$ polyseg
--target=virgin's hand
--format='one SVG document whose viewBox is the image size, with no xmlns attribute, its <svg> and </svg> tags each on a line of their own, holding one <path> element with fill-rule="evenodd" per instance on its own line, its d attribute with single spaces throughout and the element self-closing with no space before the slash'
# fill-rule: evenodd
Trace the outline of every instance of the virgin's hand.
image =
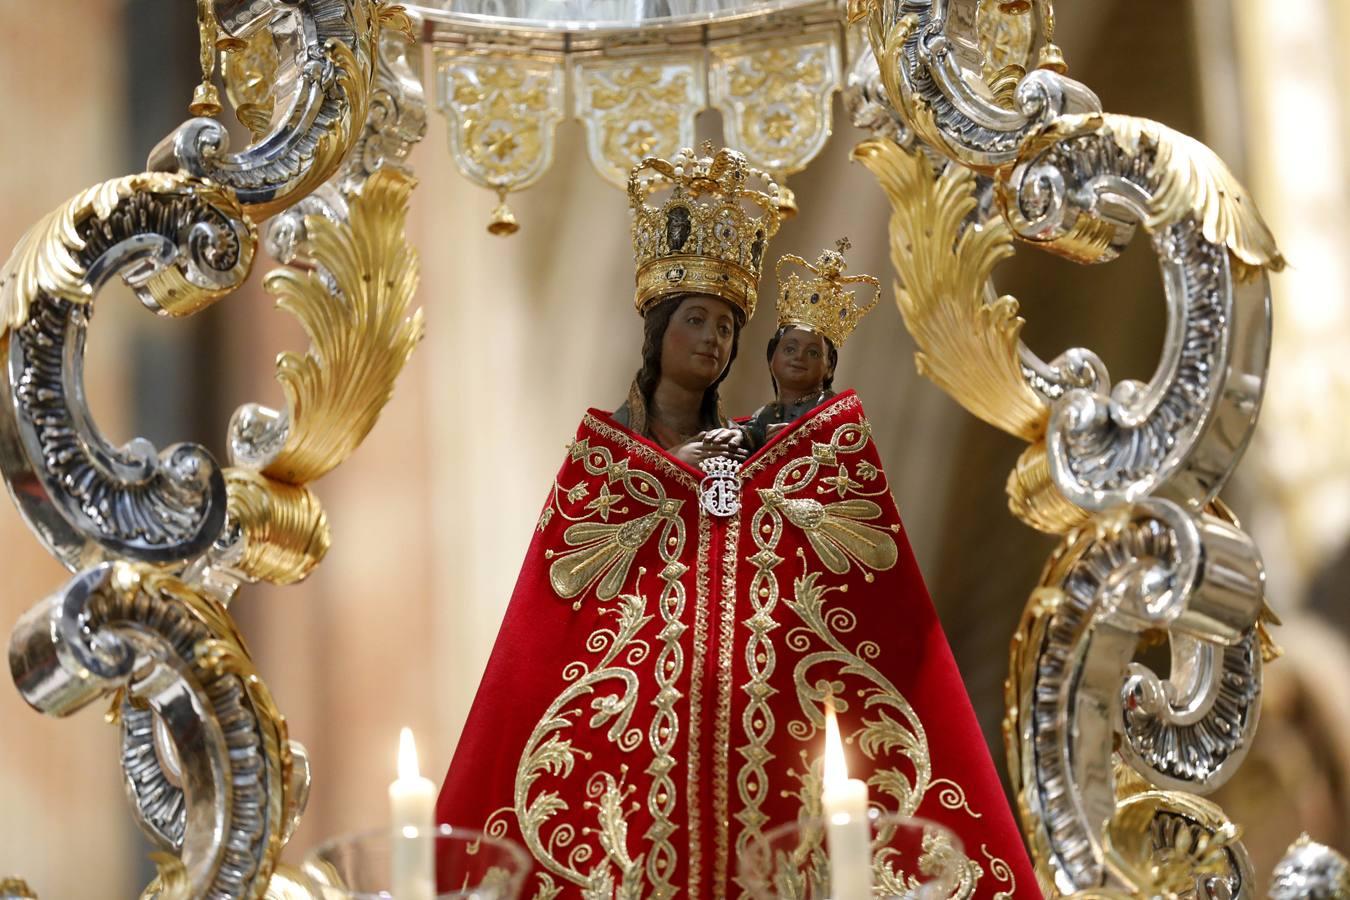
<svg viewBox="0 0 1350 900">
<path fill-rule="evenodd" d="M 744 430 L 739 428 L 723 428 L 707 431 L 702 436 L 706 444 L 712 445 L 712 456 L 724 456 L 743 462 L 749 455 L 749 441 L 748 436 Z"/>
<path fill-rule="evenodd" d="M 710 436 L 716 432 L 700 435 L 673 449 L 670 453 L 697 469 L 705 459 L 722 456 L 741 461 L 748 457 L 748 449 L 744 444 L 743 434 L 737 429 L 719 429 L 718 432 L 729 432 L 723 436 L 719 434 L 720 440 Z"/>
<path fill-rule="evenodd" d="M 766 440 L 772 438 L 788 428 L 791 423 L 785 422 L 781 423 L 776 423 L 768 425 L 766 429 Z"/>
</svg>

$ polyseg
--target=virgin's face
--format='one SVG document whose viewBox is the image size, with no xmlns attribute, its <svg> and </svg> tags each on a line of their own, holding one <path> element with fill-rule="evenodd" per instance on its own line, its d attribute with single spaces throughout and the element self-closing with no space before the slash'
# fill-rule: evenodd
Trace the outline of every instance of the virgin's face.
<svg viewBox="0 0 1350 900">
<path fill-rule="evenodd" d="M 791 328 L 779 340 L 770 364 L 771 371 L 780 388 L 796 393 L 803 393 L 820 390 L 828 373 L 828 350 L 824 337 L 814 332 L 798 328 Z"/>
<path fill-rule="evenodd" d="M 728 363 L 735 332 L 735 321 L 732 307 L 726 302 L 710 295 L 696 294 L 683 299 L 668 323 L 663 339 L 661 354 L 661 374 L 690 390 L 705 390 L 717 381 Z"/>
</svg>

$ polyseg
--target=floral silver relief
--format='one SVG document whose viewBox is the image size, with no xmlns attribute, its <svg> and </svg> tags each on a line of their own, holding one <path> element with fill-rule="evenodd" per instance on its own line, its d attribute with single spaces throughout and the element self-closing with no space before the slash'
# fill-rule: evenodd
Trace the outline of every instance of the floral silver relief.
<svg viewBox="0 0 1350 900">
<path fill-rule="evenodd" d="M 148 168 L 157 171 L 176 171 L 207 179 L 234 190 L 251 215 L 258 220 L 283 209 L 328 179 L 350 145 L 351 133 L 365 121 L 367 96 L 373 75 L 374 39 L 379 33 L 379 8 L 375 0 L 267 0 L 245 3 L 240 0 L 221 0 L 214 5 L 221 30 L 228 38 L 245 39 L 265 27 L 276 44 L 279 62 L 275 92 L 281 98 L 289 97 L 289 105 L 274 120 L 271 132 L 240 152 L 229 153 L 230 138 L 224 124 L 204 116 L 189 120 L 162 141 L 150 154 Z"/>
</svg>

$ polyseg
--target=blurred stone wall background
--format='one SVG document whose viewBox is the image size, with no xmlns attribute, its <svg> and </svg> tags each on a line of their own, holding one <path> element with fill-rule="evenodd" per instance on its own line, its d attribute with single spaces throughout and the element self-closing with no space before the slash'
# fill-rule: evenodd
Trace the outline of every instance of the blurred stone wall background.
<svg viewBox="0 0 1350 900">
<path fill-rule="evenodd" d="M 244 590 L 232 606 L 295 737 L 309 748 L 316 780 L 309 810 L 287 854 L 293 859 L 328 836 L 382 823 L 400 725 L 412 725 L 433 778 L 447 766 L 551 478 L 583 410 L 620 403 L 639 361 L 640 323 L 631 306 L 632 266 L 625 198 L 591 170 L 577 123 L 560 125 L 555 163 L 539 185 L 511 200 L 523 230 L 505 241 L 484 231 L 495 198 L 462 180 L 448 160 L 445 121 L 434 113 L 413 162 L 421 179 L 409 225 L 421 255 L 427 335 L 376 430 L 351 462 L 317 486 L 334 530 L 334 548 L 317 574 L 298 588 Z M 1060 0 L 1057 37 L 1076 77 L 1095 88 L 1109 111 L 1147 116 L 1212 143 L 1253 190 L 1294 267 L 1277 278 L 1274 368 L 1259 436 L 1228 493 L 1264 549 L 1287 658 L 1270 668 L 1260 741 L 1238 781 L 1218 798 L 1244 827 L 1262 872 L 1301 830 L 1350 851 L 1350 661 L 1346 648 L 1350 448 L 1346 438 L 1350 283 L 1338 244 L 1347 236 L 1345 69 L 1332 63 L 1350 28 L 1339 0 Z M 888 293 L 845 348 L 836 382 L 861 392 L 909 534 L 998 762 L 1004 762 L 999 729 L 1008 640 L 1053 542 L 1010 518 L 1002 487 L 1021 445 L 964 413 L 913 370 L 913 347 L 891 299 L 884 196 L 847 153 L 861 136 L 837 113 L 834 138 L 811 170 L 791 180 L 802 210 L 770 248 L 811 257 L 843 234 L 852 238 L 851 271 L 881 275 Z M 37 217 L 85 186 L 139 168 L 150 147 L 182 119 L 195 77 L 193 6 L 180 0 L 52 0 L 43 4 L 0 3 L 0 109 L 0 248 L 10 248 Z M 199 440 L 221 456 L 227 416 L 242 401 L 282 402 L 271 363 L 278 351 L 305 347 L 303 333 L 256 285 L 189 321 L 158 321 L 116 290 L 102 296 L 90 341 L 90 395 L 100 425 L 117 439 Z M 94 709 L 62 722 L 29 711 L 6 678 L 0 678 L 0 873 L 23 874 L 44 897 L 123 898 L 140 891 L 151 874 L 121 794 L 115 733 Z M 1047 358 L 1071 344 L 1094 347 L 1117 377 L 1147 378 L 1156 364 L 1164 322 L 1161 290 L 1149 249 L 1142 240 L 1118 262 L 1088 269 L 1024 249 L 997 271 L 1000 290 L 1021 299 L 1029 344 Z M 64 580 L 6 502 L 0 504 L 0 631 Z M 725 391 L 729 410 L 748 412 L 770 395 L 762 352 L 774 323 L 768 290 Z M 700 135 L 717 139 L 720 123 L 707 113 Z"/>
</svg>

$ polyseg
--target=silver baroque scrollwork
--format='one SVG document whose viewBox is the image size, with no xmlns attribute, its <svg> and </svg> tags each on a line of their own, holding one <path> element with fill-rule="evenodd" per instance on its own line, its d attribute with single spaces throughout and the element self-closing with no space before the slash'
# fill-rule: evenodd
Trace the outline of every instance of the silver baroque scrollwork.
<svg viewBox="0 0 1350 900">
<path fill-rule="evenodd" d="M 229 153 L 229 135 L 222 122 L 201 116 L 185 122 L 150 153 L 149 168 L 158 171 L 176 171 L 209 179 L 236 192 L 241 202 L 258 221 L 292 204 L 327 179 L 337 167 L 365 119 L 379 25 L 379 7 L 375 0 L 265 0 L 246 3 L 241 0 L 219 0 L 214 9 L 223 34 L 241 40 L 266 27 L 278 48 L 277 95 L 291 94 L 290 105 L 274 122 L 271 132 L 239 153 Z"/>
<path fill-rule="evenodd" d="M 63 717 L 120 691 L 135 717 L 124 722 L 124 761 L 154 757 L 154 765 L 127 767 L 128 789 L 142 825 L 153 840 L 180 857 L 172 876 L 193 897 L 254 897 L 266 883 L 304 792 L 298 791 L 283 722 L 257 677 L 224 608 L 175 579 L 122 564 L 104 563 L 84 571 L 21 618 L 11 637 L 8 660 L 14 681 L 25 701 L 44 714 Z M 165 774 L 189 802 L 169 798 L 162 804 L 142 786 L 160 787 Z M 150 782 L 138 780 L 149 771 Z"/>
<path fill-rule="evenodd" d="M 1118 729 L 1145 776 L 1183 782 L 1189 790 L 1209 790 L 1221 783 L 1239 763 L 1248 746 L 1259 702 L 1260 654 L 1248 652 L 1263 598 L 1263 571 L 1252 542 L 1238 528 L 1208 514 L 1192 515 L 1169 501 L 1152 499 L 1141 502 L 1117 519 L 1073 536 L 1052 561 L 1015 640 L 1014 668 L 1009 685 L 1010 733 L 1023 747 L 1013 771 L 1037 855 L 1047 860 L 1056 886 L 1066 893 L 1102 886 L 1108 878 L 1102 843 L 1103 829 L 1116 812 L 1112 746 Z M 1173 651 L 1189 661 L 1164 682 L 1133 661 L 1143 632 L 1159 629 L 1173 641 Z M 1167 702 L 1154 705 L 1150 722 L 1133 705 L 1143 683 L 1159 690 Z M 1216 683 L 1202 661 L 1210 653 L 1228 668 Z M 1216 749 L 1207 746 L 1208 736 L 1231 731 L 1233 739 Z M 1223 688 L 1231 674 L 1244 683 L 1236 698 Z M 1214 751 L 1207 756 L 1175 759 L 1198 745 Z"/>
<path fill-rule="evenodd" d="M 1104 511 L 1149 495 L 1165 496 L 1198 510 L 1215 497 L 1250 441 L 1259 411 L 1269 354 L 1271 313 L 1266 265 L 1282 265 L 1264 227 L 1222 164 L 1201 146 L 1154 123 L 1111 116 L 1065 119 L 1046 132 L 1001 185 L 1010 222 L 1020 236 L 1082 262 L 1098 262 L 1117 256 L 1140 222 L 1150 231 L 1166 294 L 1168 325 L 1159 366 L 1148 383 L 1126 380 L 1111 386 L 1104 365 L 1088 350 L 1074 350 L 1047 368 L 1024 350 L 1024 371 L 1031 385 L 1054 403 L 1046 438 L 1049 473 L 1066 500 L 1087 511 Z"/>
<path fill-rule="evenodd" d="M 984 59 L 976 32 L 975 3 L 964 0 L 881 0 L 880 34 L 873 37 L 874 46 L 880 44 L 882 34 L 887 45 L 882 63 L 908 121 L 924 140 L 965 165 L 990 170 L 1013 162 L 1025 138 L 1040 126 L 1060 115 L 1101 110 L 1100 100 L 1087 87 L 1050 70 L 1038 69 L 1026 74 L 1017 85 L 1012 105 L 1000 105 L 983 79 Z"/>
<path fill-rule="evenodd" d="M 0 276 L 0 303 L 7 327 L 0 335 L 0 387 L 5 398 L 0 416 L 0 463 L 10 492 L 38 538 L 71 570 L 114 555 L 158 564 L 185 560 L 203 551 L 218 536 L 225 517 L 225 488 L 220 469 L 203 447 L 178 443 L 157 454 L 151 443 L 139 438 L 122 447 L 112 446 L 96 428 L 83 394 L 83 349 L 96 293 L 110 279 L 119 274 L 145 305 L 165 315 L 187 315 L 241 285 L 250 270 L 254 243 L 253 230 L 231 198 L 214 188 L 179 176 L 147 175 L 115 180 L 85 192 L 51 214 L 23 239 Z"/>
</svg>

